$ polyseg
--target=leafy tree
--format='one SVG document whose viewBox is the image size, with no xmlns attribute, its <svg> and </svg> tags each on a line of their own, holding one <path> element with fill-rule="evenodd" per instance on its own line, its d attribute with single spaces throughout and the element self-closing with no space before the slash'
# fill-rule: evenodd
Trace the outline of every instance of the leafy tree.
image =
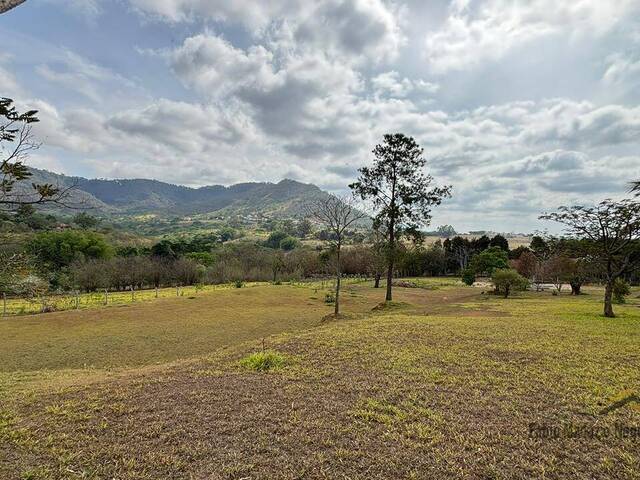
<svg viewBox="0 0 640 480">
<path fill-rule="evenodd" d="M 280 248 L 281 243 L 284 239 L 288 237 L 288 234 L 282 231 L 276 231 L 271 233 L 267 239 L 264 244 L 266 247 L 276 249 Z"/>
<path fill-rule="evenodd" d="M 170 259 L 174 259 L 178 257 L 178 255 L 174 248 L 171 241 L 164 239 L 157 243 L 152 246 L 151 251 L 152 256 Z"/>
<path fill-rule="evenodd" d="M 73 217 L 73 223 L 79 227 L 86 230 L 91 229 L 97 227 L 100 222 L 100 220 L 93 216 L 85 212 L 81 212 Z"/>
<path fill-rule="evenodd" d="M 502 249 L 507 252 L 509 252 L 509 244 L 507 239 L 503 236 L 499 234 L 496 234 L 491 240 L 489 246 L 492 247 L 497 247 Z"/>
<path fill-rule="evenodd" d="M 540 259 L 546 258 L 549 254 L 549 247 L 544 239 L 540 236 L 533 236 L 530 244 L 530 248 L 533 253 Z"/>
<path fill-rule="evenodd" d="M 527 252 L 531 252 L 531 251 L 528 247 L 524 246 L 521 245 L 512 250 L 509 250 L 509 258 L 513 260 L 519 259 L 523 253 Z"/>
<path fill-rule="evenodd" d="M 357 209 L 352 198 L 342 197 L 330 196 L 323 199 L 318 200 L 308 206 L 307 210 L 310 217 L 314 218 L 334 234 L 336 240 L 331 243 L 331 248 L 334 253 L 335 259 L 335 271 L 336 281 L 334 311 L 334 315 L 339 315 L 339 304 L 342 273 L 342 267 L 341 250 L 346 230 L 359 220 L 366 216 Z"/>
<path fill-rule="evenodd" d="M 297 233 L 298 237 L 303 238 L 307 237 L 312 231 L 313 227 L 309 219 L 304 219 L 300 220 L 297 225 Z"/>
<path fill-rule="evenodd" d="M 392 283 L 397 243 L 402 234 L 416 234 L 421 226 L 426 226 L 430 221 L 432 207 L 439 205 L 443 199 L 450 196 L 450 187 L 433 187 L 433 176 L 423 173 L 427 161 L 423 158 L 423 151 L 413 138 L 400 133 L 384 135 L 384 142 L 375 146 L 373 152 L 375 159 L 373 166 L 359 169 L 360 175 L 357 181 L 349 186 L 360 199 L 371 201 L 375 212 L 374 227 L 384 229 L 388 251 L 387 283 L 386 300 L 392 301 Z"/>
<path fill-rule="evenodd" d="M 441 237 L 445 238 L 449 238 L 455 236 L 457 233 L 452 225 L 444 225 L 439 227 L 438 226 L 437 232 Z"/>
<path fill-rule="evenodd" d="M 588 240 L 585 244 L 585 256 L 591 257 L 605 279 L 604 312 L 605 317 L 615 317 L 612 304 L 613 289 L 616 279 L 634 271 L 640 264 L 640 202 L 626 199 L 618 202 L 611 200 L 606 200 L 593 207 L 582 206 L 560 207 L 557 212 L 541 215 L 541 219 L 551 220 L 564 224 L 570 236 L 575 238 Z"/>
<path fill-rule="evenodd" d="M 506 299 L 512 291 L 522 291 L 527 289 L 529 284 L 528 280 L 520 275 L 516 270 L 510 269 L 496 269 L 492 276 L 492 281 L 495 287 L 497 293 L 502 293 Z"/>
<path fill-rule="evenodd" d="M 25 2 L 25 0 L 0 0 L 0 14 L 2 14 L 12 9 Z"/>
<path fill-rule="evenodd" d="M 44 232 L 36 235 L 28 244 L 28 249 L 45 269 L 56 270 L 68 266 L 75 261 L 87 258 L 110 258 L 113 254 L 113 249 L 106 241 L 102 235 L 92 232 L 87 232 L 68 230 L 60 232 Z"/>
<path fill-rule="evenodd" d="M 485 250 L 489 248 L 491 240 L 490 239 L 487 235 L 482 235 L 472 241 L 472 246 L 474 250 L 480 252 Z"/>
<path fill-rule="evenodd" d="M 280 249 L 284 250 L 285 251 L 290 251 L 294 249 L 298 246 L 299 243 L 297 239 L 291 236 L 286 237 L 280 241 Z"/>
<path fill-rule="evenodd" d="M 508 269 L 508 255 L 506 251 L 499 247 L 491 247 L 473 256 L 470 263 L 470 268 L 477 274 L 487 273 L 490 277 L 496 269 Z"/>
</svg>

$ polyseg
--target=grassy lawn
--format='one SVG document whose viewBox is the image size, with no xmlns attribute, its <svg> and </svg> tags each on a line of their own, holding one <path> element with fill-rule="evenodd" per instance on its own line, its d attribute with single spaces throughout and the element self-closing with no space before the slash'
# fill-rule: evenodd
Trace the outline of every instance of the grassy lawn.
<svg viewBox="0 0 640 480">
<path fill-rule="evenodd" d="M 615 400 L 640 391 L 640 301 L 635 298 L 616 308 L 618 319 L 601 318 L 601 294 L 595 289 L 578 298 L 532 292 L 508 299 L 482 294 L 480 289 L 423 278 L 410 288 L 397 288 L 393 305 L 378 305 L 385 293 L 366 284 L 347 285 L 344 297 L 345 319 L 321 321 L 332 307 L 324 304 L 324 291 L 319 287 L 267 286 L 207 293 L 194 299 L 174 298 L 127 306 L 14 318 L 0 322 L 0 478 L 191 479 L 232 478 L 640 478 L 640 411 L 633 403 L 604 415 L 601 411 Z M 272 361 L 273 368 L 265 373 L 249 368 Z M 560 434 L 555 438 L 540 438 L 541 427 Z M 257 357 L 264 339 L 269 352 Z M 616 435 L 618 425 L 627 428 L 627 435 Z"/>
</svg>

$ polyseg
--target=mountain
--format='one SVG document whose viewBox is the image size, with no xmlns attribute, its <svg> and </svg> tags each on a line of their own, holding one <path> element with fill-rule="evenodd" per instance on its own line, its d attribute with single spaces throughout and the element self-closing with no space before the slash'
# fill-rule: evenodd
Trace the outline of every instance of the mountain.
<svg viewBox="0 0 640 480">
<path fill-rule="evenodd" d="M 207 213 L 215 213 L 221 216 L 247 215 L 251 214 L 275 217 L 293 217 L 300 216 L 304 205 L 309 202 L 330 195 L 316 186 L 286 179 L 276 183 L 244 183 L 228 186 L 214 185 L 197 188 L 193 188 L 145 179 L 125 179 L 119 180 L 89 179 L 58 174 L 44 170 L 32 169 L 32 177 L 28 182 L 49 183 L 63 187 L 74 185 L 69 202 L 75 206 L 80 205 L 97 213 L 112 215 L 147 214 L 151 213 L 161 215 L 191 215 Z"/>
</svg>

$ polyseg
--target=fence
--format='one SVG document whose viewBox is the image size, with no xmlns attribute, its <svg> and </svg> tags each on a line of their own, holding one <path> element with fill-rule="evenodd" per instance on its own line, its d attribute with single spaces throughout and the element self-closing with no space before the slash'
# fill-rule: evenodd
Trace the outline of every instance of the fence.
<svg viewBox="0 0 640 480">
<path fill-rule="evenodd" d="M 102 306 L 123 305 L 163 298 L 186 297 L 192 297 L 216 291 L 238 288 L 234 282 L 225 284 L 180 286 L 152 289 L 131 289 L 120 291 L 113 291 L 105 290 L 88 293 L 71 292 L 48 294 L 32 298 L 22 298 L 2 296 L 2 302 L 0 314 L 2 317 L 79 309 L 94 308 Z M 331 277 L 314 277 L 302 280 L 283 282 L 281 284 L 299 287 L 318 289 L 335 289 L 335 280 Z M 365 277 L 349 276 L 342 279 L 342 284 L 353 284 L 367 281 Z M 244 282 L 242 287 L 252 287 L 270 284 L 267 282 Z"/>
</svg>

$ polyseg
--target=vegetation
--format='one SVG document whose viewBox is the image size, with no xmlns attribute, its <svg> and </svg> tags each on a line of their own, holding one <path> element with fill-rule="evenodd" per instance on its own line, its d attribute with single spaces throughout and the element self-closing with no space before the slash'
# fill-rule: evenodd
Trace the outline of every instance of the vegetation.
<svg viewBox="0 0 640 480">
<path fill-rule="evenodd" d="M 309 216 L 319 222 L 332 233 L 332 240 L 329 244 L 329 254 L 334 257 L 333 260 L 335 267 L 335 294 L 333 299 L 335 316 L 339 316 L 340 300 L 340 291 L 343 267 L 341 255 L 342 251 L 342 246 L 345 239 L 345 232 L 358 221 L 364 218 L 365 214 L 357 210 L 351 199 L 332 196 L 325 199 L 319 200 L 308 206 Z"/>
<path fill-rule="evenodd" d="M 633 271 L 640 265 L 640 203 L 632 200 L 625 200 L 618 202 L 606 200 L 594 207 L 575 206 L 571 207 L 561 207 L 557 212 L 543 215 L 541 218 L 555 221 L 564 224 L 567 228 L 568 233 L 576 238 L 584 239 L 585 254 L 590 256 L 597 265 L 605 278 L 604 313 L 605 317 L 615 317 L 612 304 L 613 288 L 616 280 Z"/>
<path fill-rule="evenodd" d="M 285 357 L 276 351 L 267 350 L 264 351 L 253 353 L 241 360 L 240 363 L 243 367 L 260 372 L 265 372 L 283 367 L 285 364 Z"/>
<path fill-rule="evenodd" d="M 272 286 L 217 291 L 192 300 L 182 297 L 127 307 L 6 320 L 1 322 L 0 381 L 0 478 L 69 478 L 70 471 L 89 478 L 198 478 L 214 472 L 230 477 L 337 476 L 360 478 L 366 461 L 368 478 L 432 478 L 522 476 L 541 471 L 551 479 L 578 475 L 587 478 L 636 477 L 640 472 L 634 439 L 615 434 L 617 425 L 635 425 L 638 413 L 629 405 L 606 414 L 599 413 L 637 383 L 637 346 L 640 339 L 640 311 L 636 298 L 618 307 L 619 320 L 611 324 L 595 314 L 601 295 L 551 296 L 544 292 L 524 292 L 516 302 L 480 294 L 480 289 L 452 285 L 432 290 L 395 287 L 396 307 L 372 312 L 379 298 L 371 283 L 345 286 L 343 310 L 355 316 L 347 322 L 320 322 L 329 310 L 311 288 Z M 294 359 L 262 376 L 237 364 L 255 352 L 265 336 L 270 350 Z M 561 435 L 578 428 L 613 433 L 586 438 L 543 438 L 545 429 L 559 428 Z M 417 279 L 437 285 L 444 279 Z"/>
<path fill-rule="evenodd" d="M 385 232 L 388 255 L 387 262 L 387 278 L 386 301 L 392 301 L 392 282 L 398 241 L 403 234 L 411 234 L 418 235 L 418 228 L 428 225 L 431 218 L 431 209 L 441 203 L 443 199 L 450 196 L 450 187 L 432 187 L 433 177 L 424 173 L 426 162 L 423 156 L 423 151 L 413 138 L 398 134 L 385 134 L 383 143 L 376 145 L 373 151 L 375 162 L 372 167 L 361 167 L 359 179 L 349 186 L 360 199 L 371 201 L 376 211 L 373 227 Z"/>
<path fill-rule="evenodd" d="M 513 291 L 523 291 L 527 289 L 529 284 L 528 280 L 520 275 L 516 270 L 510 269 L 496 269 L 492 275 L 492 281 L 495 287 L 497 293 L 501 293 L 506 299 Z"/>
</svg>

